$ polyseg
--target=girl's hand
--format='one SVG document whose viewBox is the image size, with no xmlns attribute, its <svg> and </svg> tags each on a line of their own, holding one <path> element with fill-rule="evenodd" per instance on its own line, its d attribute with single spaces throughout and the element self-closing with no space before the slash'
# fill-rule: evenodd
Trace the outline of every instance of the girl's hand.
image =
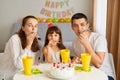
<svg viewBox="0 0 120 80">
<path fill-rule="evenodd" d="M 53 40 L 49 40 L 48 46 L 51 46 L 53 44 Z"/>
<path fill-rule="evenodd" d="M 56 45 L 58 42 L 54 40 L 50 40 L 48 44 L 48 46 Z"/>
</svg>

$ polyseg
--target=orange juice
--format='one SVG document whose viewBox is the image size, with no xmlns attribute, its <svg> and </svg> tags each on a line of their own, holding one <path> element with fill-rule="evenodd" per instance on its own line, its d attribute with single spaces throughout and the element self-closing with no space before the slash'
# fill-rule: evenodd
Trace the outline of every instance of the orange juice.
<svg viewBox="0 0 120 80">
<path fill-rule="evenodd" d="M 68 64 L 69 62 L 70 54 L 70 50 L 66 49 L 62 49 L 61 51 L 60 49 L 61 59 L 62 57 L 62 62 L 64 62 Z"/>
<path fill-rule="evenodd" d="M 33 57 L 29 56 L 24 57 L 22 58 L 24 69 L 24 74 L 27 75 L 32 75 L 32 71 L 31 73 L 32 69 L 33 59 Z"/>
<path fill-rule="evenodd" d="M 84 71 L 88 71 L 89 69 L 91 59 L 91 55 L 88 53 L 82 53 L 81 56 L 82 63 L 82 67 Z"/>
</svg>

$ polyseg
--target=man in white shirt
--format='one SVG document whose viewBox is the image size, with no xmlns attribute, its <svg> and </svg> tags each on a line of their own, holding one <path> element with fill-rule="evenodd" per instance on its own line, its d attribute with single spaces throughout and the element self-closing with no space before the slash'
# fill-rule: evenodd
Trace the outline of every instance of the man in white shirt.
<svg viewBox="0 0 120 80">
<path fill-rule="evenodd" d="M 87 52 L 88 53 L 91 55 L 91 64 L 97 68 L 98 68 L 104 71 L 108 76 L 109 80 L 115 80 L 112 77 L 113 75 L 110 67 L 108 63 L 104 63 L 106 62 L 105 59 L 106 61 L 105 57 L 107 53 L 108 54 L 107 46 L 107 42 L 105 38 L 106 37 L 102 37 L 104 36 L 97 34 L 99 33 L 91 32 L 89 28 L 89 23 L 86 15 L 82 13 L 77 13 L 73 15 L 71 20 L 72 28 L 76 35 L 77 35 L 77 39 L 73 41 L 72 48 L 73 48 L 74 56 L 75 56 L 72 60 L 73 63 L 77 63 L 81 62 L 79 58 L 81 53 Z"/>
</svg>

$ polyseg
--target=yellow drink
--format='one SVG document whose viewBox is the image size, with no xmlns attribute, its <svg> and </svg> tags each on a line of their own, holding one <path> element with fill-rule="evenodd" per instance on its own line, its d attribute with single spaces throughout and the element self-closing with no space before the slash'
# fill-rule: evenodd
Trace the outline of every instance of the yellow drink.
<svg viewBox="0 0 120 80">
<path fill-rule="evenodd" d="M 70 54 L 70 50 L 66 49 L 62 49 L 61 51 L 60 49 L 61 59 L 62 57 L 62 62 L 69 63 Z"/>
<path fill-rule="evenodd" d="M 82 53 L 81 56 L 82 63 L 82 67 L 84 71 L 88 71 L 89 69 L 91 59 L 91 55 L 88 53 Z"/>
<path fill-rule="evenodd" d="M 24 69 L 24 74 L 27 75 L 31 75 L 32 74 L 31 70 L 32 71 L 33 57 L 29 56 L 27 56 L 22 58 Z"/>
</svg>

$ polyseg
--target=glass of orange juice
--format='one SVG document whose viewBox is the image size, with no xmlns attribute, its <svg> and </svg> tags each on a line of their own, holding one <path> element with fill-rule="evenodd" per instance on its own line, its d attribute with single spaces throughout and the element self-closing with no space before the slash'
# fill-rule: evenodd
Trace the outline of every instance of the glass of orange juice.
<svg viewBox="0 0 120 80">
<path fill-rule="evenodd" d="M 67 65 L 69 62 L 70 54 L 70 50 L 68 49 L 62 49 L 61 51 L 60 49 L 60 53 L 61 57 L 63 63 L 64 61 Z"/>
<path fill-rule="evenodd" d="M 84 71 L 89 71 L 90 63 L 91 59 L 91 55 L 88 53 L 82 53 L 81 56 L 82 63 L 82 67 Z"/>
<path fill-rule="evenodd" d="M 33 57 L 29 56 L 26 56 L 22 58 L 22 60 L 24 68 L 24 74 L 27 75 L 32 75 L 32 69 L 33 61 Z"/>
</svg>

